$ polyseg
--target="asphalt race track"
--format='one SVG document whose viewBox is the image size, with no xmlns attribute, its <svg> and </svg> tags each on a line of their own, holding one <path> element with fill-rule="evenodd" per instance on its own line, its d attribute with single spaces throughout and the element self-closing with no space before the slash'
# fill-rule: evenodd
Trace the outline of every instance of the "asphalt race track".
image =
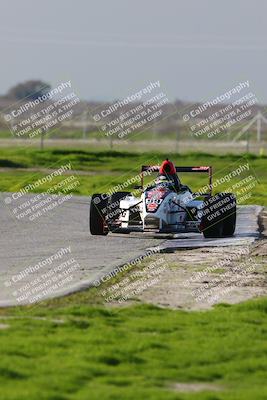
<svg viewBox="0 0 267 400">
<path fill-rule="evenodd" d="M 73 197 L 64 201 L 57 202 L 53 209 L 52 203 L 47 203 L 36 213 L 27 211 L 35 204 L 40 203 L 45 196 L 37 199 L 35 195 L 25 195 L 14 201 L 9 193 L 2 193 L 0 216 L 1 225 L 0 306 L 16 305 L 35 302 L 44 298 L 69 293 L 99 282 L 100 277 L 107 276 L 115 267 L 123 264 L 145 253 L 145 250 L 160 245 L 162 249 L 191 248 L 207 246 L 225 246 L 249 243 L 258 238 L 258 217 L 261 207 L 253 206 L 241 207 L 238 211 L 238 219 L 237 232 L 235 238 L 204 240 L 201 234 L 184 234 L 176 235 L 172 240 L 161 237 L 157 239 L 143 234 L 119 235 L 112 234 L 106 237 L 90 236 L 88 226 L 88 220 L 90 199 L 86 197 Z"/>
</svg>

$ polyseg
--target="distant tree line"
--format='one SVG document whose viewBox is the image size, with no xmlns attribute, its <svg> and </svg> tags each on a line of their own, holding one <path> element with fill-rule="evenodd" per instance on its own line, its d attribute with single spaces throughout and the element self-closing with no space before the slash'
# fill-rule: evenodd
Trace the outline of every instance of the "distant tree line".
<svg viewBox="0 0 267 400">
<path fill-rule="evenodd" d="M 40 80 L 30 80 L 23 83 L 20 83 L 12 87 L 7 93 L 5 97 L 16 100 L 21 100 L 26 98 L 31 100 L 35 100 L 39 97 L 45 94 L 51 90 L 51 86 L 47 83 L 44 82 Z"/>
</svg>

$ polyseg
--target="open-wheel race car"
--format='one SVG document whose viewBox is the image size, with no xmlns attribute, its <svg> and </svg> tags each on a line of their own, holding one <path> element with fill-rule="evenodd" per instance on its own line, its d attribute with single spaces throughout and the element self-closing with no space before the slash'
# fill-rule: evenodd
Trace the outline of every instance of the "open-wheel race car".
<svg viewBox="0 0 267 400">
<path fill-rule="evenodd" d="M 90 210 L 90 231 L 92 235 L 106 235 L 110 232 L 121 233 L 129 233 L 135 231 L 146 232 L 151 231 L 161 233 L 179 233 L 196 232 L 203 233 L 205 238 L 218 238 L 231 236 L 235 233 L 236 219 L 236 199 L 233 193 L 218 193 L 212 196 L 212 166 L 193 166 L 175 167 L 172 162 L 167 159 L 159 166 L 141 166 L 141 185 L 134 187 L 135 191 L 140 191 L 140 196 L 127 192 L 116 192 L 110 195 L 104 194 L 94 194 L 91 199 Z M 208 190 L 205 194 L 200 190 L 194 193 L 188 186 L 181 183 L 178 174 L 183 172 L 206 173 L 209 180 L 207 186 Z M 144 175 L 150 175 L 157 172 L 158 177 L 145 187 L 144 183 Z"/>
</svg>

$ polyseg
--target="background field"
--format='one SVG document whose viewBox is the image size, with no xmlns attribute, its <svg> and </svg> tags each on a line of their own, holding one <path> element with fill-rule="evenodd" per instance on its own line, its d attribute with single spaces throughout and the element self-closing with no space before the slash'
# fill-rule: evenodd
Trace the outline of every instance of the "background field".
<svg viewBox="0 0 267 400">
<path fill-rule="evenodd" d="M 143 153 L 110 151 L 100 151 L 93 148 L 83 149 L 47 149 L 43 151 L 30 148 L 5 148 L 1 150 L 0 165 L 0 191 L 17 191 L 27 184 L 35 181 L 39 178 L 43 177 L 53 170 L 66 163 L 71 162 L 72 169 L 79 179 L 80 185 L 74 190 L 74 194 L 87 196 L 98 192 L 103 193 L 139 174 L 141 165 L 157 165 L 166 157 L 166 153 L 156 152 L 147 152 Z M 254 175 L 257 182 L 251 196 L 245 203 L 267 205 L 267 156 L 258 156 L 250 154 L 236 155 L 219 155 L 200 153 L 192 153 L 182 154 L 172 153 L 167 156 L 177 165 L 186 166 L 213 165 L 214 179 L 220 179 L 240 165 L 249 163 L 250 170 L 241 176 Z M 181 174 L 182 181 L 196 191 L 207 183 L 207 174 Z M 224 191 L 229 187 L 229 183 L 224 182 L 215 191 Z M 35 191 L 43 192 L 48 189 L 50 184 L 39 186 Z M 230 184 L 236 184 L 240 179 L 240 175 L 231 180 Z M 139 178 L 135 183 L 127 186 L 126 190 L 131 191 L 134 184 L 138 184 Z M 62 178 L 55 178 L 54 183 Z"/>
</svg>

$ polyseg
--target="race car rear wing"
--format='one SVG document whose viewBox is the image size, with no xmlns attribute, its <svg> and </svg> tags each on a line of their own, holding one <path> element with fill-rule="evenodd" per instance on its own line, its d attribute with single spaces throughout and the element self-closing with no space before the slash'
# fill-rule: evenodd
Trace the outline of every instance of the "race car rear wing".
<svg viewBox="0 0 267 400">
<path fill-rule="evenodd" d="M 175 167 L 177 173 L 180 172 L 208 173 L 209 179 L 209 194 L 212 195 L 212 167 L 210 166 L 188 166 L 184 167 Z M 159 165 L 149 166 L 145 166 L 143 165 L 141 169 L 141 185 L 143 189 L 144 181 L 144 172 L 159 172 L 160 168 L 160 166 Z"/>
</svg>

